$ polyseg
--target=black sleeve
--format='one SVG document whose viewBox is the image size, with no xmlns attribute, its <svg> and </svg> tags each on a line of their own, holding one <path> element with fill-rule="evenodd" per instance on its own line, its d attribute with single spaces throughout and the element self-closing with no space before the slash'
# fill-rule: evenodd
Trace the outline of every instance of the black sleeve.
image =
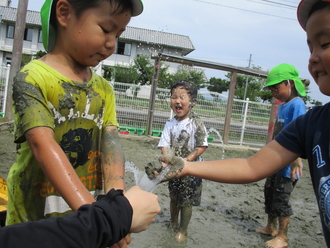
<svg viewBox="0 0 330 248">
<path fill-rule="evenodd" d="M 17 224 L 0 228 L 0 248 L 14 248 L 19 247 L 32 248 L 70 248 L 90 248 L 107 247 L 116 243 L 128 234 L 131 226 L 133 212 L 132 208 L 127 199 L 123 194 L 121 190 L 116 190 L 112 189 L 108 194 L 101 198 L 96 203 L 81 206 L 75 213 L 69 214 L 62 217 L 55 217 L 32 222 Z"/>
</svg>

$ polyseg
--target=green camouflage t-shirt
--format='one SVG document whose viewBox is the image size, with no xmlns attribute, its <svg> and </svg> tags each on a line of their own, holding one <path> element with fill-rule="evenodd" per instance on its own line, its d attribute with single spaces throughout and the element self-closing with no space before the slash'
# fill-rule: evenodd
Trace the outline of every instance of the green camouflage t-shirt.
<svg viewBox="0 0 330 248">
<path fill-rule="evenodd" d="M 8 207 L 6 225 L 37 220 L 47 217 L 64 215 L 72 210 L 61 196 L 57 193 L 46 177 L 36 161 L 24 135 L 26 131 L 35 127 L 48 127 L 54 130 L 55 139 L 67 156 L 79 177 L 91 194 L 96 196 L 102 188 L 102 178 L 100 156 L 100 140 L 106 126 L 117 126 L 115 99 L 113 88 L 105 79 L 93 73 L 91 79 L 87 82 L 82 83 L 73 81 L 65 77 L 41 61 L 35 60 L 25 66 L 16 76 L 13 85 L 13 108 L 15 120 L 15 141 L 18 145 L 17 152 L 17 162 L 12 166 L 8 175 Z"/>
</svg>

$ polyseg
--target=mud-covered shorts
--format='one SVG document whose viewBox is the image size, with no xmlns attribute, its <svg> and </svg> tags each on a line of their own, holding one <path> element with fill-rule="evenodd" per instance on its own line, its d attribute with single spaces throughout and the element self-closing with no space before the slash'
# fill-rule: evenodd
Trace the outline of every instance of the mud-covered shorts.
<svg viewBox="0 0 330 248">
<path fill-rule="evenodd" d="M 275 174 L 266 179 L 264 190 L 265 202 L 265 211 L 268 215 L 277 216 L 275 217 L 282 216 L 291 216 L 293 213 L 290 202 L 289 202 L 291 194 L 297 182 L 297 180 L 294 182 L 289 178 L 278 176 Z"/>
<path fill-rule="evenodd" d="M 171 196 L 175 196 L 176 198 L 177 206 L 183 207 L 194 206 L 199 206 L 201 201 L 202 184 L 202 180 L 203 179 L 192 176 L 185 176 L 180 178 L 169 181 L 168 187 Z"/>
</svg>

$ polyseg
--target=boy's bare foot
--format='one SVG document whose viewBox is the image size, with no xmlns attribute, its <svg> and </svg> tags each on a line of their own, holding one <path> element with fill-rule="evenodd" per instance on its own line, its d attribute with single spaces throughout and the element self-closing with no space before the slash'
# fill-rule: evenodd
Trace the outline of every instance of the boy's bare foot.
<svg viewBox="0 0 330 248">
<path fill-rule="evenodd" d="M 275 237 L 277 236 L 277 230 L 269 227 L 267 226 L 265 227 L 258 228 L 255 230 L 258 234 L 259 233 L 270 236 Z"/>
<path fill-rule="evenodd" d="M 176 241 L 178 242 L 182 242 L 186 240 L 187 236 L 187 235 L 180 232 L 177 232 L 177 234 L 175 236 Z"/>
<path fill-rule="evenodd" d="M 176 223 L 172 223 L 171 225 L 171 229 L 170 227 L 171 231 L 176 232 L 178 228 L 178 223 L 174 224 Z"/>
<path fill-rule="evenodd" d="M 284 239 L 279 237 L 275 237 L 275 238 L 271 240 L 266 242 L 266 247 L 273 248 L 280 248 L 287 247 L 288 245 L 288 244 L 287 240 Z"/>
</svg>

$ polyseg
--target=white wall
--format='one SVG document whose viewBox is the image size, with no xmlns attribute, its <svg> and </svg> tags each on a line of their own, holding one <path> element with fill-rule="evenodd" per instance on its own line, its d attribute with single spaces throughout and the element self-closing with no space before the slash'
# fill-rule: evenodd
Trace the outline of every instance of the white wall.
<svg viewBox="0 0 330 248">
<path fill-rule="evenodd" d="M 8 0 L 0 0 L 0 6 L 9 6 L 9 3 L 12 1 Z"/>
</svg>

